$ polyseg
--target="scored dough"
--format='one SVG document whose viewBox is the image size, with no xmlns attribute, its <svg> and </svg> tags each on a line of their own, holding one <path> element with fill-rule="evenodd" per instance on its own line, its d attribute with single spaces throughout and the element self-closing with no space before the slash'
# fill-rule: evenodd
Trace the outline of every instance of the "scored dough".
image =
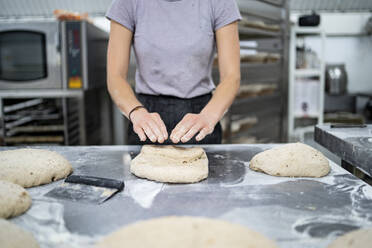
<svg viewBox="0 0 372 248">
<path fill-rule="evenodd" d="M 331 243 L 328 247 L 329 248 L 365 248 L 369 247 L 372 243 L 372 229 L 360 229 L 348 233 L 338 238 Z"/>
<path fill-rule="evenodd" d="M 17 216 L 23 213 L 28 210 L 31 205 L 32 200 L 28 193 L 25 189 L 18 185 L 10 182 L 0 180 L 0 218 L 8 218 Z"/>
<path fill-rule="evenodd" d="M 171 146 L 166 146 L 144 145 L 141 150 L 140 154 L 131 161 L 130 169 L 132 173 L 139 177 L 161 182 L 180 183 L 192 183 L 200 181 L 204 179 L 208 176 L 208 159 L 205 152 L 202 148 L 198 147 L 187 148 Z"/>
<path fill-rule="evenodd" d="M 300 177 L 321 177 L 327 175 L 330 170 L 329 161 L 321 152 L 307 145 L 300 143 L 293 143 L 284 145 L 268 150 L 261 152 L 253 157 L 250 163 L 250 168 L 253 170 L 263 172 L 270 175 L 277 176 Z"/>
<path fill-rule="evenodd" d="M 67 177 L 72 172 L 72 168 L 69 162 L 62 156 L 56 152 L 40 149 L 18 149 L 16 150 L 0 151 L 0 180 L 9 181 L 20 185 L 24 187 L 29 187 L 36 186 L 48 183 Z"/>
<path fill-rule="evenodd" d="M 38 243 L 35 239 L 32 234 L 27 231 L 26 231 L 12 223 L 8 221 L 1 219 L 0 220 L 0 240 L 1 248 L 39 248 L 39 244 Z"/>
<path fill-rule="evenodd" d="M 225 248 L 229 247 L 238 248 L 274 248 L 278 247 L 275 243 L 259 233 L 239 225 L 223 221 L 197 217 L 161 217 L 163 218 L 152 219 L 145 221 L 141 221 L 122 228 L 106 237 L 97 244 L 96 248 L 119 248 L 128 247 L 145 248 L 149 247 L 156 248 L 207 248 L 211 247 L 216 248 Z"/>
<path fill-rule="evenodd" d="M 162 146 L 148 145 L 144 145 L 141 150 L 141 153 L 144 154 L 152 156 L 159 156 L 164 157 L 168 159 L 173 159 L 183 163 L 190 162 L 191 162 L 200 158 L 205 153 L 203 149 L 201 148 L 194 147 L 190 148 L 171 146 Z"/>
</svg>

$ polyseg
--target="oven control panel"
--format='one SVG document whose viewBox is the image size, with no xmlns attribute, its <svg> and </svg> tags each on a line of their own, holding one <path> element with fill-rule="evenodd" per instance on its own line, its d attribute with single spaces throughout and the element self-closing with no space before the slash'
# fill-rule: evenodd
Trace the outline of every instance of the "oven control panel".
<svg viewBox="0 0 372 248">
<path fill-rule="evenodd" d="M 66 39 L 67 69 L 67 87 L 71 89 L 79 89 L 83 88 L 82 69 L 82 46 L 81 37 L 82 33 L 81 22 L 76 22 L 72 21 L 70 22 L 66 22 Z"/>
</svg>

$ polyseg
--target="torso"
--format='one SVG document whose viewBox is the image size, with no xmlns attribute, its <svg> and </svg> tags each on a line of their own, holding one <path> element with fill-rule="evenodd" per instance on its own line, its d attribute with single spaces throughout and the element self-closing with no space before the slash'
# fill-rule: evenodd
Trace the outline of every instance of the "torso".
<svg viewBox="0 0 372 248">
<path fill-rule="evenodd" d="M 137 0 L 136 4 L 136 23 L 134 33 L 133 44 L 137 62 L 136 83 L 136 92 L 154 95 L 167 95 L 185 98 L 189 98 L 209 93 L 215 88 L 211 76 L 211 72 L 215 50 L 215 37 L 213 27 L 213 17 L 212 8 L 209 0 Z"/>
</svg>

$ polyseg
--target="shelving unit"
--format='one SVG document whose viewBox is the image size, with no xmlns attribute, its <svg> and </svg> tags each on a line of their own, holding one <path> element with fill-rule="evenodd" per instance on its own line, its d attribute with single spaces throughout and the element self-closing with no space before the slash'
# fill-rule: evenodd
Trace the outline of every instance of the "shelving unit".
<svg viewBox="0 0 372 248">
<path fill-rule="evenodd" d="M 242 138 L 260 143 L 285 141 L 287 137 L 286 129 L 287 113 L 288 71 L 289 37 L 288 29 L 289 29 L 288 0 L 237 0 L 241 14 L 244 19 L 239 25 L 239 30 L 241 45 L 241 90 L 246 90 L 252 87 L 252 94 L 246 94 L 238 96 L 225 116 L 224 124 L 224 141 L 227 143 L 245 143 Z M 247 125 L 239 131 L 232 130 L 232 126 L 238 123 L 243 123 L 247 119 Z M 219 83 L 218 70 L 216 66 L 213 71 L 214 82 Z M 244 52 L 247 52 L 252 59 L 248 60 L 244 59 Z M 266 90 L 256 92 L 259 87 Z"/>
<path fill-rule="evenodd" d="M 0 90 L 0 146 L 61 145 L 88 145 L 109 144 L 112 138 L 111 129 L 111 118 L 110 105 L 107 101 L 106 92 L 96 89 L 86 91 L 80 90 L 59 90 L 45 89 L 41 90 Z"/>
<path fill-rule="evenodd" d="M 296 121 L 306 119 L 312 119 L 315 124 L 323 124 L 324 101 L 325 73 L 324 75 L 325 68 L 324 55 L 325 35 L 322 29 L 318 27 L 301 27 L 295 26 L 291 28 L 289 70 L 289 90 L 288 94 L 289 98 L 288 109 L 288 140 L 293 141 L 303 141 L 304 139 L 305 133 L 313 131 L 313 125 L 306 125 L 302 126 L 296 125 Z M 303 38 L 308 36 L 319 36 L 321 44 L 321 51 L 318 55 L 319 63 L 319 68 L 296 68 L 296 48 L 297 42 L 300 37 Z M 305 79 L 311 79 L 313 83 L 315 81 L 319 84 L 317 88 L 317 110 L 304 113 L 296 113 L 295 106 L 296 88 L 300 83 L 305 84 L 307 82 L 299 82 Z M 315 92 L 306 92 L 307 95 Z"/>
</svg>

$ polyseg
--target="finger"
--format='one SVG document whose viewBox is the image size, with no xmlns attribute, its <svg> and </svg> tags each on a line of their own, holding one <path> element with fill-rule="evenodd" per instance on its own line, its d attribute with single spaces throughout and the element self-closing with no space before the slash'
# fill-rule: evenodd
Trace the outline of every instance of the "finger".
<svg viewBox="0 0 372 248">
<path fill-rule="evenodd" d="M 192 121 L 191 121 L 187 119 L 182 119 L 180 123 L 179 122 L 172 132 L 171 137 L 172 142 L 174 143 L 178 143 L 183 136 L 190 130 L 193 125 Z"/>
<path fill-rule="evenodd" d="M 168 138 L 168 133 L 165 125 L 163 121 L 159 115 L 156 115 L 155 120 L 160 128 L 162 134 L 164 138 L 164 140 L 167 140 Z"/>
<path fill-rule="evenodd" d="M 197 125 L 195 125 L 181 138 L 181 142 L 185 143 L 187 142 L 194 137 L 196 133 L 200 131 L 201 127 L 198 123 Z"/>
<path fill-rule="evenodd" d="M 163 143 L 164 142 L 164 138 L 157 123 L 154 121 L 152 120 L 148 122 L 149 125 L 155 135 L 157 140 L 159 143 Z"/>
<path fill-rule="evenodd" d="M 173 143 L 177 143 L 180 142 L 181 137 L 185 135 L 188 131 L 190 129 L 188 129 L 183 125 L 179 125 L 179 126 L 175 128 L 172 132 L 171 137 L 171 139 Z"/>
<path fill-rule="evenodd" d="M 196 137 L 196 141 L 200 141 L 205 138 L 205 137 L 208 133 L 208 132 L 207 128 L 203 128 Z"/>
<path fill-rule="evenodd" d="M 142 128 L 133 128 L 134 132 L 138 135 L 139 139 L 143 142 L 146 141 L 146 136 Z"/>
<path fill-rule="evenodd" d="M 143 127 L 144 131 L 146 135 L 151 141 L 151 142 L 155 143 L 157 139 L 152 130 L 148 124 L 144 124 Z"/>
</svg>

